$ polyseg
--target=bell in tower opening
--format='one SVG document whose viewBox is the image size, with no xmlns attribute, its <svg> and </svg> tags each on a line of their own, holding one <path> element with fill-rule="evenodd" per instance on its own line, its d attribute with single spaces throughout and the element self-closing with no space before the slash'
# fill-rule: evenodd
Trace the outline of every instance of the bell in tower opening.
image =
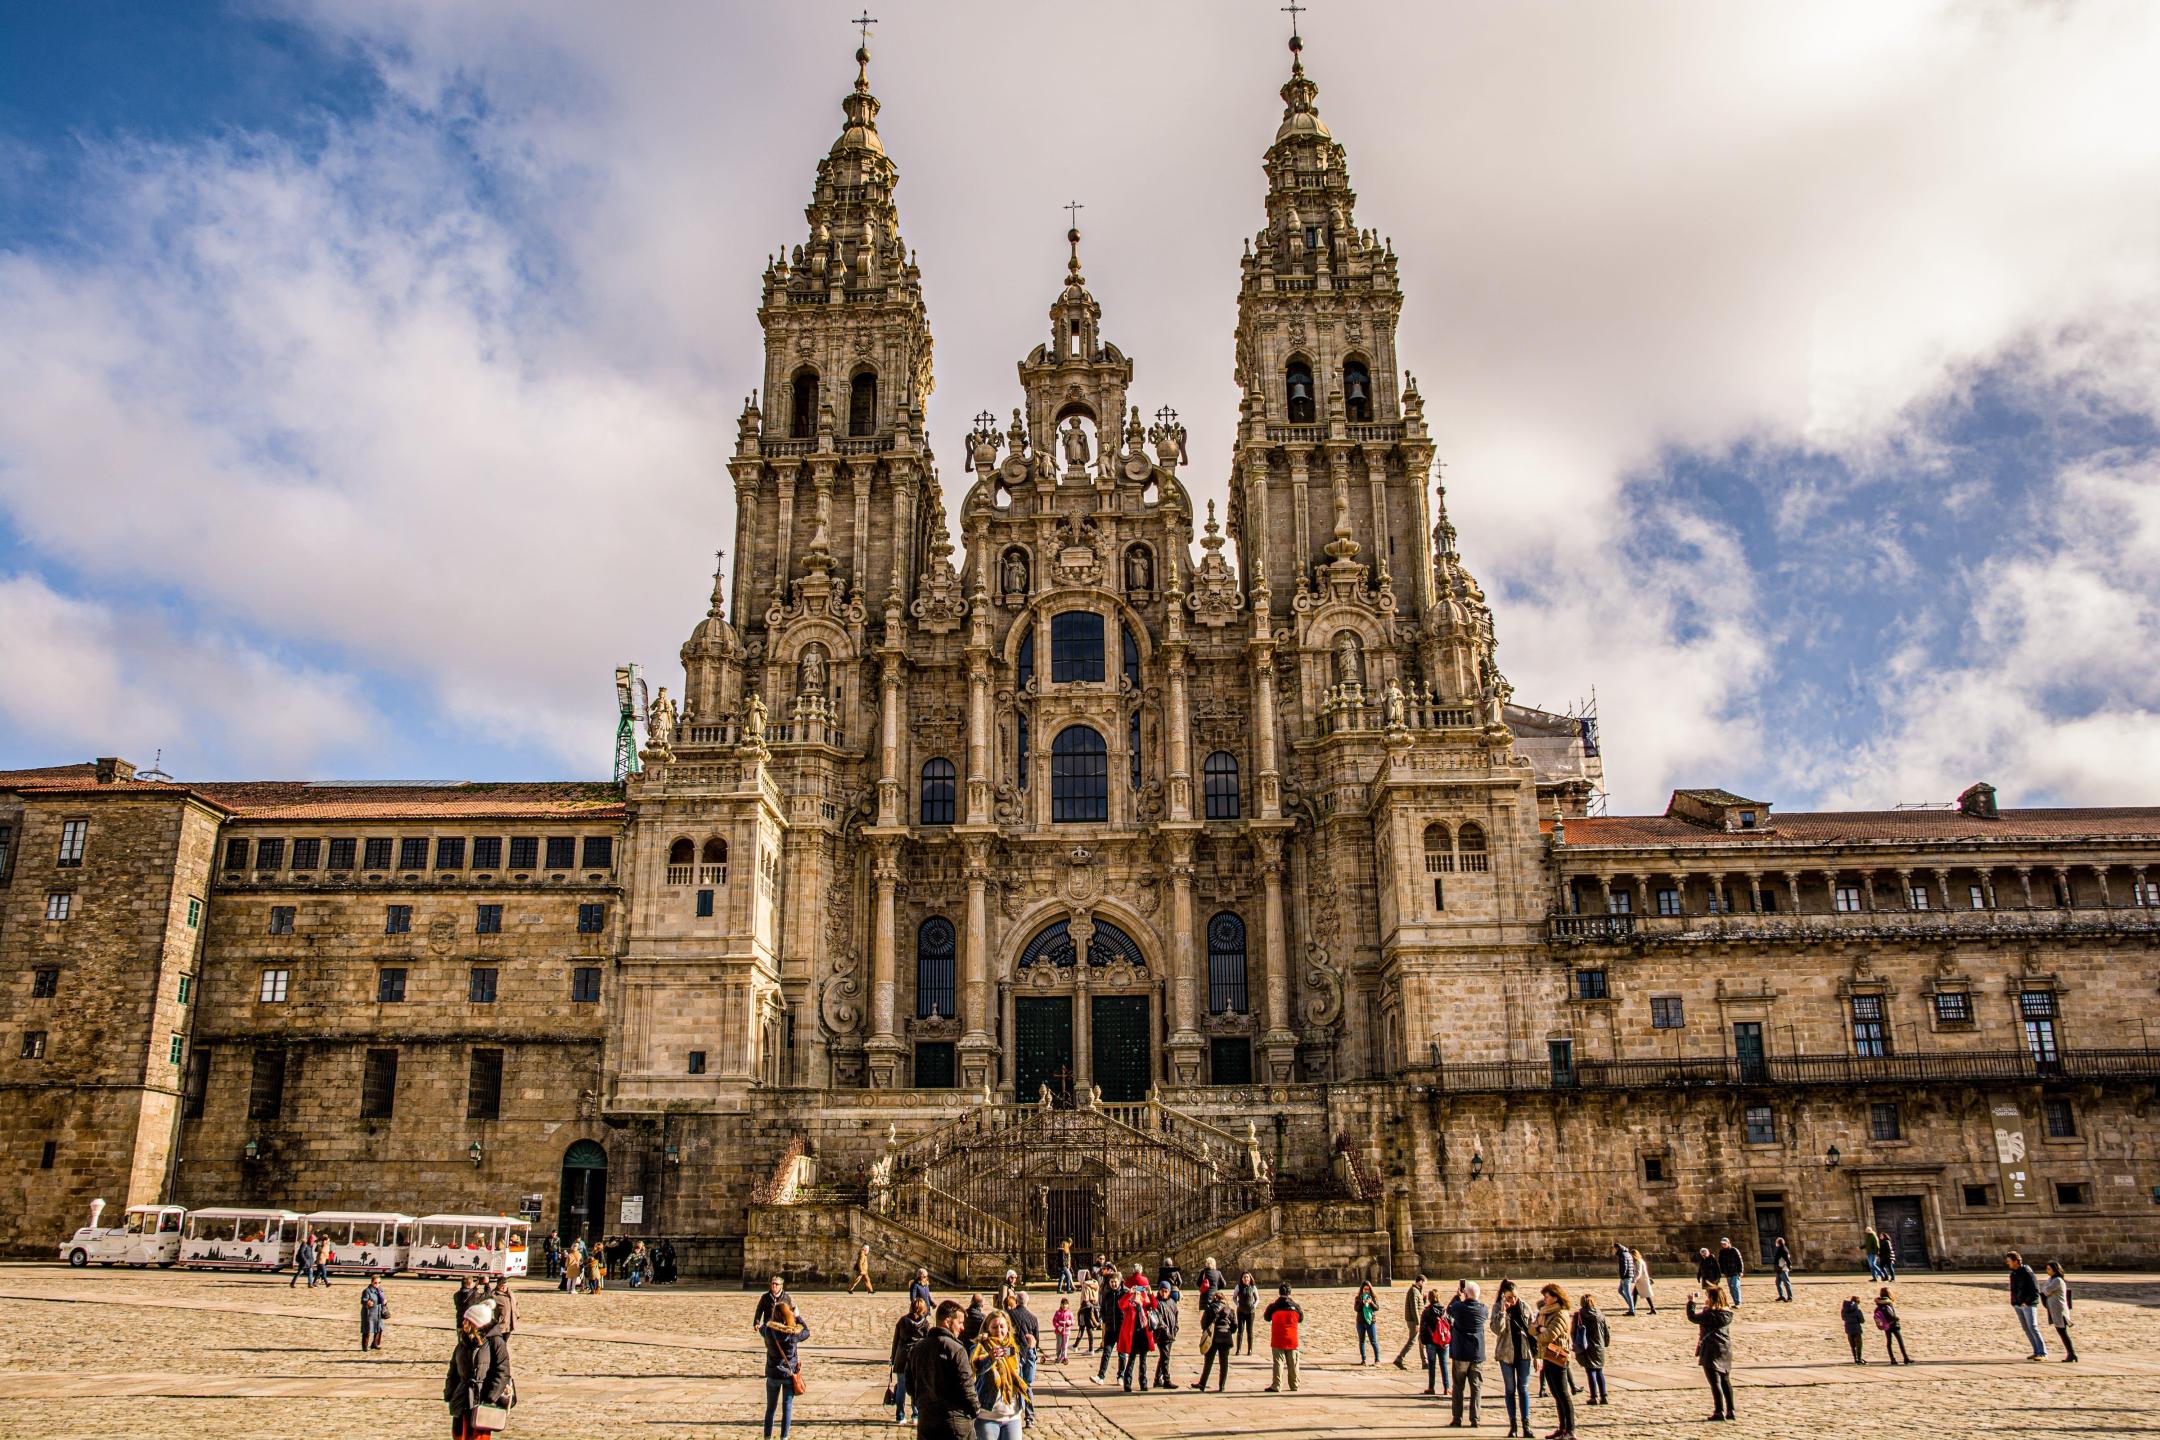
<svg viewBox="0 0 2160 1440">
<path fill-rule="evenodd" d="M 1353 422 L 1368 422 L 1372 419 L 1371 388 L 1368 370 L 1363 361 L 1352 359 L 1344 365 L 1344 389 L 1346 417 Z"/>
<path fill-rule="evenodd" d="M 1286 386 L 1289 424 L 1309 424 L 1315 421 L 1315 406 L 1312 374 L 1309 364 L 1301 358 L 1293 358 L 1288 364 L 1286 372 Z"/>
</svg>

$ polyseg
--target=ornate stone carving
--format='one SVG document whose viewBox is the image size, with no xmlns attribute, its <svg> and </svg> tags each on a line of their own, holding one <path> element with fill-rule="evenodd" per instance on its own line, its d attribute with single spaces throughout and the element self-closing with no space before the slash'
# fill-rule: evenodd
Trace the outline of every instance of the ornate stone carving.
<svg viewBox="0 0 2160 1440">
<path fill-rule="evenodd" d="M 1209 500 L 1202 546 L 1205 554 L 1192 575 L 1192 590 L 1186 604 L 1198 624 L 1208 628 L 1219 628 L 1230 623 L 1245 606 L 1245 598 L 1237 589 L 1235 574 L 1221 553 L 1224 545 L 1220 526 L 1216 519 L 1214 500 Z"/>
</svg>

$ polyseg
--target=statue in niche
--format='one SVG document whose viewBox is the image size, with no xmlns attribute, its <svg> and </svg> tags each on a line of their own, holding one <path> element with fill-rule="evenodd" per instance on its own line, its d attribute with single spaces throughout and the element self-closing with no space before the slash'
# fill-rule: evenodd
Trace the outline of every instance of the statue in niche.
<svg viewBox="0 0 2160 1440">
<path fill-rule="evenodd" d="M 1135 546 L 1127 551 L 1125 575 L 1127 589 L 1131 591 L 1148 591 L 1152 589 L 1152 563 L 1148 550 L 1143 546 Z"/>
<path fill-rule="evenodd" d="M 1026 554 L 1018 549 L 1007 551 L 1003 568 L 1003 593 L 1010 597 L 1025 597 L 1029 588 L 1029 569 Z"/>
<path fill-rule="evenodd" d="M 1355 686 L 1362 689 L 1364 682 L 1361 645 L 1355 633 L 1345 630 L 1338 635 L 1335 648 L 1335 683 L 1340 686 Z"/>
<path fill-rule="evenodd" d="M 1085 469 L 1091 454 L 1089 439 L 1078 415 L 1068 421 L 1063 433 L 1065 457 L 1069 468 L 1076 470 Z"/>
<path fill-rule="evenodd" d="M 826 690 L 827 662 L 823 646 L 813 642 L 803 651 L 799 664 L 798 693 L 824 695 Z"/>
</svg>

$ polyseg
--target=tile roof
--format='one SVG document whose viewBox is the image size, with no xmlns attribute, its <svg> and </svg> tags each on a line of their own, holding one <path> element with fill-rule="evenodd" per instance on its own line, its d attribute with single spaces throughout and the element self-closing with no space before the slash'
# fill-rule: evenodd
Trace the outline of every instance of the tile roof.
<svg viewBox="0 0 2160 1440">
<path fill-rule="evenodd" d="M 1742 797 L 1721 788 L 1690 788 L 1673 791 L 1675 797 L 1683 797 L 1695 800 L 1707 805 L 1720 806 L 1760 805 L 1764 803 Z"/>
<path fill-rule="evenodd" d="M 452 782 L 422 784 L 265 781 L 146 782 L 135 779 L 98 783 L 93 765 L 0 772 L 0 790 L 30 795 L 194 796 L 243 820 L 352 821 L 403 819 L 615 819 L 627 813 L 621 792 L 612 783 L 585 781 L 486 783 Z"/>
<path fill-rule="evenodd" d="M 2002 809 L 1998 818 L 1986 819 L 1949 808 L 1846 812 L 1777 812 L 1767 829 L 1726 831 L 1663 816 L 1573 817 L 1566 821 L 1566 846 L 1766 846 L 1784 843 L 1944 842 L 2085 839 L 2160 839 L 2160 807 Z"/>
</svg>

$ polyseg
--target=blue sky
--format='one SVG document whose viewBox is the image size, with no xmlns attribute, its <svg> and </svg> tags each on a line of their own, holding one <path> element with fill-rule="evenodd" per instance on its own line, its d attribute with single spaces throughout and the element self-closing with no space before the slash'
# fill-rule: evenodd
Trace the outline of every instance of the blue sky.
<svg viewBox="0 0 2160 1440">
<path fill-rule="evenodd" d="M 2153 803 L 2160 791 L 2160 127 L 2160 11 L 2141 5 L 1493 4 L 1317 6 L 1306 22 L 1321 111 L 1348 149 L 1362 222 L 1394 237 L 1407 292 L 1402 348 L 1439 436 L 1464 555 L 1494 598 L 1503 664 L 1522 699 L 1559 708 L 1597 694 L 1616 810 L 1655 809 L 1673 784 L 1721 784 L 1792 807 L 1940 800 L 1985 777 L 2012 803 Z M 666 679 L 733 525 L 724 460 L 758 365 L 754 312 L 764 255 L 791 241 L 852 71 L 848 6 L 529 5 L 500 0 L 253 0 L 249 3 L 10 5 L 0 10 L 0 766 L 157 750 L 178 775 L 492 777 L 599 774 L 609 759 L 612 666 L 635 658 Z M 1172 402 L 1192 426 L 1195 493 L 1220 496 L 1236 397 L 1228 379 L 1237 253 L 1254 228 L 1286 58 L 1272 5 L 1103 3 L 1078 14 L 973 1 L 883 6 L 872 73 L 939 344 L 931 425 L 951 489 L 969 415 L 1004 410 L 1062 272 L 1063 201 L 1085 200 L 1089 275 L 1146 410 Z"/>
</svg>

